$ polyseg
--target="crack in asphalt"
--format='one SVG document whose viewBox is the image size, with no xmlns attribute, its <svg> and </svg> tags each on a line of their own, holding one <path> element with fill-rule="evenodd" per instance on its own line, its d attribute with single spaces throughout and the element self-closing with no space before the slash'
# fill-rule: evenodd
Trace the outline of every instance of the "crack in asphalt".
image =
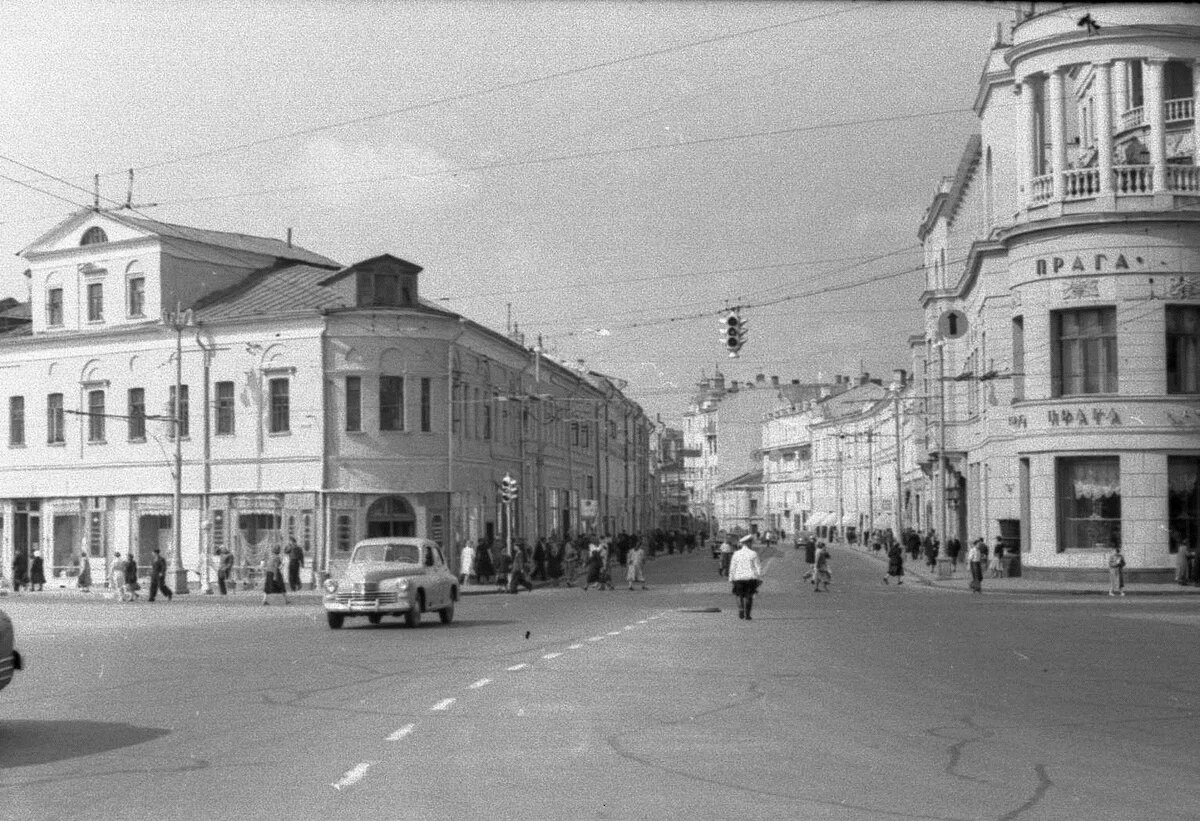
<svg viewBox="0 0 1200 821">
<path fill-rule="evenodd" d="M 1038 777 L 1038 784 L 1033 794 L 1029 799 L 1013 810 L 998 817 L 997 821 L 1012 821 L 1028 811 L 1034 808 L 1042 801 L 1049 790 L 1054 784 L 1047 774 L 1045 766 L 1040 763 L 1033 768 Z"/>
<path fill-rule="evenodd" d="M 874 806 L 815 798 L 759 787 L 753 787 L 720 778 L 700 775 L 692 770 L 679 769 L 638 755 L 620 745 L 622 737 L 643 733 L 643 729 L 615 734 L 606 738 L 607 745 L 620 757 L 652 769 L 678 776 L 694 782 L 733 789 L 756 796 L 784 799 L 819 806 L 858 812 L 870 812 L 885 816 L 926 821 L 967 821 L 967 816 L 961 816 L 920 814 L 884 809 Z M 767 693 L 760 689 L 757 682 L 751 681 L 747 695 L 733 699 L 714 708 L 673 720 L 658 721 L 659 727 L 670 727 L 687 724 L 745 706 L 765 698 Z"/>
<path fill-rule="evenodd" d="M 974 735 L 966 738 L 955 739 L 954 735 L 947 734 L 961 729 L 960 725 L 937 727 L 929 728 L 925 733 L 941 740 L 955 740 L 953 744 L 947 747 L 948 760 L 943 769 L 944 774 L 953 778 L 976 783 L 983 783 L 987 780 L 966 775 L 958 771 L 963 749 L 966 745 L 987 740 L 995 736 L 995 732 L 980 727 L 973 722 L 970 717 L 963 717 L 958 720 Z"/>
</svg>

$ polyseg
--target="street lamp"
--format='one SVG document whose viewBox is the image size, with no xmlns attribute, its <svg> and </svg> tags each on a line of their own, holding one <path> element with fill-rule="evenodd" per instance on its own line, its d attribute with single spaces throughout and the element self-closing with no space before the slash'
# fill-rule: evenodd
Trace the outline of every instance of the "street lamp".
<svg viewBox="0 0 1200 821">
<path fill-rule="evenodd" d="M 182 336 L 184 328 L 193 324 L 191 311 L 184 312 L 181 307 L 181 303 L 177 301 L 176 310 L 164 316 L 164 320 L 176 333 L 175 362 L 176 366 L 174 400 L 171 415 L 175 449 L 174 454 L 173 520 L 172 534 L 173 540 L 172 558 L 173 590 L 177 593 L 188 593 L 186 570 L 183 565 L 182 556 L 182 529 L 181 525 L 182 511 Z"/>
</svg>

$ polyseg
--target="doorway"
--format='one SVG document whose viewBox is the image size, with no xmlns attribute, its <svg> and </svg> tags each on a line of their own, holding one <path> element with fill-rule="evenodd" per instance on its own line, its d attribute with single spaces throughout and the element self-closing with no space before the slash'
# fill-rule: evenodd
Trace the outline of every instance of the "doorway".
<svg viewBox="0 0 1200 821">
<path fill-rule="evenodd" d="M 387 496 L 376 500 L 367 511 L 367 538 L 396 537 L 411 537 L 416 535 L 416 521 L 412 506 L 401 496 Z"/>
</svg>

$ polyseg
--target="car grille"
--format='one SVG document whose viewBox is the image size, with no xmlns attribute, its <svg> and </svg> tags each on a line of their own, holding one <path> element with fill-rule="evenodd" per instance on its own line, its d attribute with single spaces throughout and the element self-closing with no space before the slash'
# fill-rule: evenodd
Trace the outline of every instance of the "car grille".
<svg viewBox="0 0 1200 821">
<path fill-rule="evenodd" d="M 339 604 L 358 605 L 393 604 L 399 601 L 399 594 L 395 591 L 379 591 L 375 585 L 369 586 L 376 589 L 362 589 L 363 585 L 356 585 L 354 592 L 339 592 L 330 597 Z"/>
</svg>

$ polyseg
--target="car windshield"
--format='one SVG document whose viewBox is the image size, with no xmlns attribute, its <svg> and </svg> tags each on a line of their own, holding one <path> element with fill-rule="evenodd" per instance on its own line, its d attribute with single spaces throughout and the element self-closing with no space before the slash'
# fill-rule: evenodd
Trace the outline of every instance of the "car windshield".
<svg viewBox="0 0 1200 821">
<path fill-rule="evenodd" d="M 351 563 L 402 562 L 416 564 L 420 562 L 420 546 L 411 544 L 370 544 L 357 546 L 352 556 Z"/>
</svg>

